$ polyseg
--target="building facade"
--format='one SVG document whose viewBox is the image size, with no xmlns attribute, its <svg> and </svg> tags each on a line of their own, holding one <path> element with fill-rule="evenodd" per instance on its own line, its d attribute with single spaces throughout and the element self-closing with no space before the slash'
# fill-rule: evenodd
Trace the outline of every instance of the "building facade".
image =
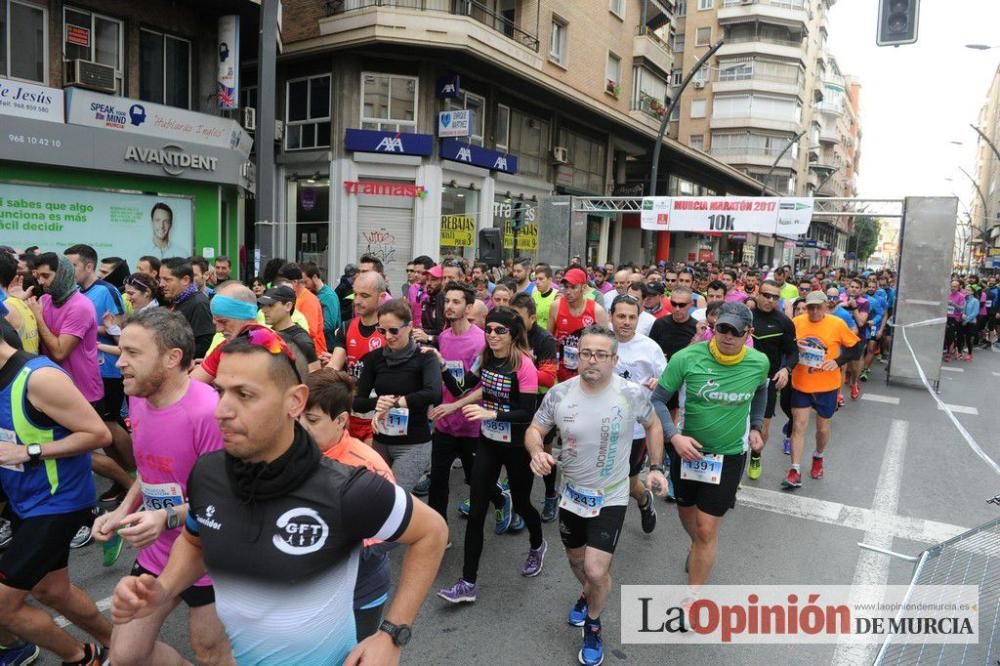
<svg viewBox="0 0 1000 666">
<path fill-rule="evenodd" d="M 979 192 L 974 195 L 970 213 L 970 221 L 974 240 L 978 240 L 979 257 L 983 261 L 982 266 L 994 270 L 1000 267 L 1000 252 L 990 251 L 1000 246 L 1000 159 L 995 154 L 989 143 L 980 137 L 977 144 L 975 180 Z M 1000 66 L 994 74 L 986 95 L 986 99 L 980 113 L 978 126 L 993 145 L 1000 146 Z"/>
</svg>

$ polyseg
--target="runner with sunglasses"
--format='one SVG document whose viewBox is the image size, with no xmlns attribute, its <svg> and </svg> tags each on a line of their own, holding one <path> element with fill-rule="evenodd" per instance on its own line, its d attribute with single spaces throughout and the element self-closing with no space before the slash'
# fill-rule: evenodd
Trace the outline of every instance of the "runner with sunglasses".
<svg viewBox="0 0 1000 666">
<path fill-rule="evenodd" d="M 522 576 L 535 577 L 541 572 L 547 547 L 542 534 L 541 519 L 530 498 L 533 480 L 528 453 L 524 446 L 524 435 L 536 408 L 538 380 L 522 320 L 513 308 L 499 307 L 490 312 L 486 321 L 486 346 L 473 369 L 459 381 L 449 370 L 439 352 L 434 352 L 446 385 L 453 394 L 461 396 L 462 412 L 469 419 L 480 423 L 480 435 L 472 470 L 470 508 L 465 536 L 463 575 L 455 584 L 440 591 L 437 595 L 451 603 L 474 602 L 477 597 L 477 574 L 483 547 L 483 526 L 491 497 L 494 493 L 501 467 L 506 468 L 514 510 L 523 517 L 529 533 L 530 550 L 521 570 Z"/>
<path fill-rule="evenodd" d="M 380 347 L 364 357 L 364 364 L 354 401 L 354 410 L 360 414 L 374 410 L 374 446 L 390 464 L 398 484 L 408 492 L 412 490 L 430 464 L 432 444 L 427 410 L 442 400 L 440 371 L 434 357 L 423 353 L 411 337 L 411 310 L 405 299 L 393 299 L 379 306 L 376 332 L 386 340 L 386 346 Z"/>
<path fill-rule="evenodd" d="M 697 332 L 697 323 L 691 315 L 693 300 L 693 293 L 689 286 L 677 286 L 672 290 L 670 301 L 672 311 L 669 317 L 664 317 L 656 320 L 652 326 L 648 337 L 659 345 L 668 363 L 675 354 L 690 345 L 695 339 Z M 678 395 L 673 395 L 668 405 L 675 423 L 679 415 L 680 404 Z"/>
</svg>

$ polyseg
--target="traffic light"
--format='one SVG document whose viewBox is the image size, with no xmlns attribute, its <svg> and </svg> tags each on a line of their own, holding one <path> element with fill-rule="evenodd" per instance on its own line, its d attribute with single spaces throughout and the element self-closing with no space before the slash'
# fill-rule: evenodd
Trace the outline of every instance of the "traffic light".
<svg viewBox="0 0 1000 666">
<path fill-rule="evenodd" d="M 907 44 L 916 43 L 917 35 L 919 8 L 919 0 L 879 0 L 879 22 L 877 36 L 877 45 L 882 46 Z"/>
</svg>

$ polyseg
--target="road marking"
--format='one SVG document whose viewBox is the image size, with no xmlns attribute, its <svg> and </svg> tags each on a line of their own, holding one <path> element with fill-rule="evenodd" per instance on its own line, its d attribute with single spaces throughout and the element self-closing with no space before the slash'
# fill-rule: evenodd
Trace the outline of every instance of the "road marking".
<svg viewBox="0 0 1000 666">
<path fill-rule="evenodd" d="M 109 596 L 96 602 L 97 609 L 101 612 L 108 611 L 111 607 L 113 597 Z M 68 626 L 72 622 L 61 615 L 54 618 L 54 621 L 57 626 L 61 628 Z"/>
<path fill-rule="evenodd" d="M 865 392 L 861 394 L 861 399 L 881 403 L 896 405 L 900 405 L 900 399 L 897 397 L 874 394 Z"/>
<path fill-rule="evenodd" d="M 947 366 L 941 366 L 941 371 L 957 372 L 959 373 L 964 372 L 964 368 L 951 367 Z"/>
<path fill-rule="evenodd" d="M 872 507 L 874 521 L 870 529 L 865 532 L 862 542 L 883 549 L 891 549 L 893 537 L 889 530 L 898 508 L 903 466 L 902 462 L 906 451 L 907 421 L 892 419 L 886 447 L 875 491 Z M 870 598 L 875 588 L 865 588 L 864 592 L 858 586 L 884 585 L 888 581 L 889 556 L 867 550 L 860 550 L 852 583 L 854 591 L 851 595 L 851 603 L 879 602 L 878 598 Z M 835 666 L 871 665 L 877 645 L 858 644 L 856 636 L 848 636 L 838 641 L 832 661 Z"/>
<path fill-rule="evenodd" d="M 991 373 L 995 376 L 996 376 L 1000 377 L 1000 372 L 995 372 L 995 371 Z"/>
<path fill-rule="evenodd" d="M 955 413 L 973 415 L 978 415 L 979 413 L 977 408 L 969 406 L 950 404 L 945 404 L 943 403 L 938 405 L 939 410 L 944 412 L 944 407 L 946 407 Z"/>
</svg>

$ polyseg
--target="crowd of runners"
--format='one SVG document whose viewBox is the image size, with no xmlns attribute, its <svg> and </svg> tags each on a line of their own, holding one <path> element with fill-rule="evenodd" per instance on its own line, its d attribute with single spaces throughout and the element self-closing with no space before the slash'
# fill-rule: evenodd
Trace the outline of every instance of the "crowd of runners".
<svg viewBox="0 0 1000 666">
<path fill-rule="evenodd" d="M 735 505 L 738 486 L 761 479 L 763 448 L 772 440 L 790 457 L 781 487 L 790 492 L 802 486 L 810 420 L 815 419 L 815 441 L 807 466 L 812 483 L 822 480 L 836 412 L 858 398 L 874 364 L 888 360 L 896 295 L 894 272 L 680 263 L 559 267 L 519 260 L 494 268 L 457 257 L 417 257 L 407 265 L 406 284 L 388 284 L 381 260 L 364 255 L 331 285 L 316 265 L 273 260 L 253 279 L 239 282 L 227 257 L 102 257 L 82 243 L 60 251 L 0 249 L 0 481 L 5 498 L 0 548 L 0 664 L 28 664 L 44 649 L 68 664 L 183 664 L 188 652 L 200 663 L 397 663 L 449 547 L 461 546 L 462 569 L 441 574 L 455 583 L 436 592 L 441 604 L 474 604 L 480 592 L 480 568 L 488 516 L 493 532 L 528 536 L 521 576 L 542 574 L 554 523 L 580 590 L 565 590 L 568 624 L 582 629 L 579 663 L 595 665 L 604 661 L 601 616 L 611 589 L 612 561 L 633 499 L 643 533 L 657 530 L 657 495 L 674 504 L 690 546 L 684 570 L 694 588 L 710 581 L 721 521 Z M 970 361 L 976 348 L 996 349 L 1000 299 L 996 279 L 953 276 L 944 359 Z M 115 588 L 110 620 L 71 579 L 68 552 L 97 541 L 93 556 L 112 568 L 129 546 L 135 562 Z M 182 601 L 190 610 L 190 650 L 157 640 L 163 622 Z M 41 604 L 91 636 L 84 644 L 59 627 Z M 460 468 L 468 492 L 450 498 L 451 474 Z M 545 490 L 540 501 L 531 493 L 537 476 Z"/>
</svg>

